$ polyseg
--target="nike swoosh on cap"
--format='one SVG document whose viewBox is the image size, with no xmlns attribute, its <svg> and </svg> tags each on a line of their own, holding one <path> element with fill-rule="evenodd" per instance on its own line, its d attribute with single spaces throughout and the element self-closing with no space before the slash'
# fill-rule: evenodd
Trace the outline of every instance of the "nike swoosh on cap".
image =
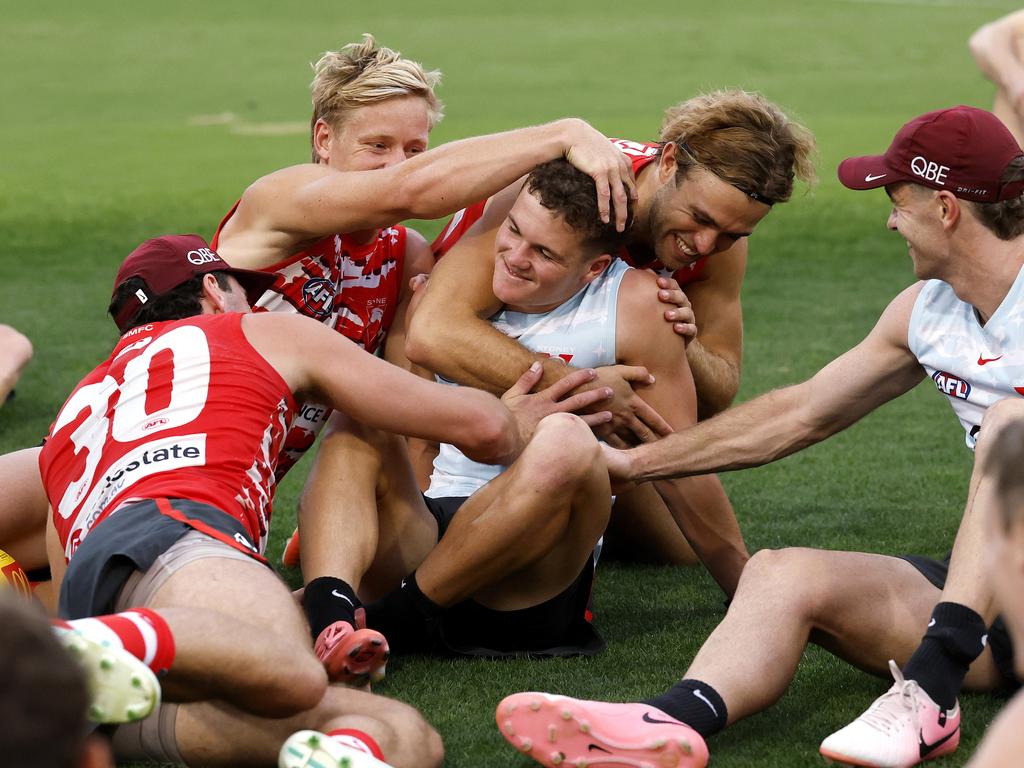
<svg viewBox="0 0 1024 768">
<path fill-rule="evenodd" d="M 881 174 L 877 175 L 869 174 L 865 176 L 864 181 L 868 183 L 885 177 L 888 174 Z"/>
</svg>

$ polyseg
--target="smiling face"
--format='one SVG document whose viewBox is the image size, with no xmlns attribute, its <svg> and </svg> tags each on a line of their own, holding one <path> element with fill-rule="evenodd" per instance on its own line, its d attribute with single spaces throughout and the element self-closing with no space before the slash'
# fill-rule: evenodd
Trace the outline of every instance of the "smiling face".
<svg viewBox="0 0 1024 768">
<path fill-rule="evenodd" d="M 941 278 L 945 239 L 941 220 L 936 211 L 936 192 L 920 186 L 908 183 L 900 183 L 885 187 L 893 206 L 887 221 L 888 228 L 899 233 L 907 243 L 908 252 L 913 263 L 915 275 L 921 279 Z"/>
<path fill-rule="evenodd" d="M 533 313 L 546 312 L 562 304 L 602 273 L 611 261 L 610 255 L 597 253 L 583 244 L 583 237 L 568 226 L 561 216 L 543 206 L 537 197 L 524 188 L 497 233 L 495 241 L 495 261 L 492 284 L 495 296 L 511 310 Z"/>
<path fill-rule="evenodd" d="M 656 256 L 667 268 L 676 269 L 692 264 L 702 257 L 727 250 L 739 239 L 750 235 L 756 226 L 771 209 L 768 205 L 754 200 L 740 190 L 701 167 L 692 167 L 681 180 L 676 172 L 673 145 L 669 144 L 657 168 L 658 185 L 654 190 L 647 212 L 645 229 L 639 233 L 649 244 Z"/>
<path fill-rule="evenodd" d="M 353 171 L 372 170 L 392 166 L 428 149 L 430 122 L 428 104 L 423 97 L 408 94 L 360 107 L 349 112 L 339 125 L 331 127 L 322 119 L 318 120 L 314 130 L 314 145 L 320 161 L 339 171 Z"/>
</svg>

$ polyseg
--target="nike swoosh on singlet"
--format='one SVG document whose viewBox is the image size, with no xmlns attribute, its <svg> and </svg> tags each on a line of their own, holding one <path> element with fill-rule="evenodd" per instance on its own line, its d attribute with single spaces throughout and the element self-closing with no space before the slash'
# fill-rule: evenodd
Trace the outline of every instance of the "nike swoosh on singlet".
<svg viewBox="0 0 1024 768">
<path fill-rule="evenodd" d="M 926 744 L 923 738 L 923 735 L 919 733 L 919 748 L 920 758 L 923 759 L 936 749 L 951 739 L 959 730 L 959 724 L 953 731 L 931 744 Z"/>
<path fill-rule="evenodd" d="M 592 743 L 588 744 L 588 751 L 595 751 L 595 750 L 603 752 L 607 754 L 613 754 L 610 750 L 604 748 L 599 745 Z"/>
<path fill-rule="evenodd" d="M 980 354 L 977 363 L 979 366 L 983 366 L 988 363 L 996 361 L 1001 359 L 1004 356 L 1002 355 L 992 358 L 985 358 L 982 356 Z"/>
</svg>

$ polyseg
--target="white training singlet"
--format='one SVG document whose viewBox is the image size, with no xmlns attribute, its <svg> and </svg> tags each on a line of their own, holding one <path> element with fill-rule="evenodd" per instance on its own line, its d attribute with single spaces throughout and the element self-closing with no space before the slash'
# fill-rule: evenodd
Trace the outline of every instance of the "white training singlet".
<svg viewBox="0 0 1024 768">
<path fill-rule="evenodd" d="M 560 306 L 546 313 L 526 313 L 501 310 L 489 319 L 494 327 L 532 351 L 561 358 L 569 365 L 579 369 L 614 364 L 616 360 L 616 320 L 618 291 L 623 277 L 630 268 L 622 260 L 614 259 L 601 275 Z M 451 444 L 442 444 L 434 465 L 430 488 L 425 492 L 428 497 L 467 497 L 504 471 L 505 467 L 483 464 L 470 460 Z M 451 381 L 437 376 L 439 382 L 454 385 Z"/>
<path fill-rule="evenodd" d="M 1000 399 L 1024 396 L 1024 269 L 1021 269 L 1007 295 L 986 323 L 982 325 L 973 306 L 960 300 L 946 282 L 931 279 L 925 283 L 915 303 L 909 325 L 908 346 L 942 394 L 946 394 L 966 433 L 966 445 L 973 450 L 985 411 Z"/>
</svg>

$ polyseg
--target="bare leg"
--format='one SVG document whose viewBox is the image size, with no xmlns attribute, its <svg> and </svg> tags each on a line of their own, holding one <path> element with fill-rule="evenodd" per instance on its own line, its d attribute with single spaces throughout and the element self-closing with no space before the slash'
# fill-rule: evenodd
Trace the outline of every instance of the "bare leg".
<svg viewBox="0 0 1024 768">
<path fill-rule="evenodd" d="M 1010 98 L 1004 90 L 1000 88 L 996 94 L 992 111 L 1003 123 L 1010 131 L 1019 144 L 1024 140 L 1024 126 L 1022 126 L 1020 117 L 1013 108 Z"/>
<path fill-rule="evenodd" d="M 375 559 L 380 561 L 368 581 L 371 595 L 391 586 L 416 567 L 436 541 L 436 525 L 426 509 L 410 469 L 402 438 L 367 428 L 336 411 L 328 424 L 300 503 L 299 523 L 302 539 L 303 576 L 306 584 L 319 576 L 332 576 L 348 582 L 358 592 Z"/>
<path fill-rule="evenodd" d="M 14 388 L 24 368 L 32 358 L 33 350 L 31 343 L 26 337 L 8 325 L 0 325 L 0 408 L 5 403 L 10 393 Z"/>
<path fill-rule="evenodd" d="M 968 764 L 968 768 L 992 768 L 996 766 L 1012 766 L 1018 764 L 1024 745 L 1024 694 L 1018 693 L 1006 706 L 988 729 L 982 742 Z"/>
<path fill-rule="evenodd" d="M 325 732 L 338 728 L 353 728 L 368 734 L 377 742 L 388 762 L 399 768 L 432 768 L 443 762 L 442 740 L 414 708 L 400 702 L 356 690 L 330 686 L 316 708 L 285 719 L 258 718 L 219 702 L 184 705 L 179 711 L 176 724 L 177 744 L 189 765 L 220 766 L 275 766 L 282 742 L 298 729 L 313 729 Z"/>
<path fill-rule="evenodd" d="M 710 684 L 727 703 L 730 723 L 764 709 L 777 701 L 788 687 L 807 642 L 813 641 L 854 665 L 875 674 L 884 675 L 888 658 L 903 664 L 917 646 L 940 593 L 911 564 L 897 558 L 867 554 L 791 548 L 779 551 L 763 550 L 754 555 L 745 568 L 736 595 L 727 614 L 702 647 L 684 676 Z M 973 689 L 991 689 L 1000 680 L 989 649 L 971 666 L 966 683 Z"/>
<path fill-rule="evenodd" d="M 996 436 L 1009 425 L 1024 420 L 1024 402 L 1005 399 L 988 409 L 979 434 L 967 503 L 955 541 L 947 579 L 941 601 L 958 603 L 973 608 L 988 624 L 994 617 L 995 611 L 985 565 L 985 550 L 986 546 L 985 525 L 986 512 L 992 509 L 998 501 L 995 488 L 995 473 L 1008 459 L 991 454 L 990 446 L 994 445 Z"/>
<path fill-rule="evenodd" d="M 560 593 L 577 577 L 608 521 L 611 491 L 599 447 L 585 422 L 571 415 L 559 414 L 543 419 L 523 454 L 510 468 L 471 497 L 458 511 L 444 537 L 418 568 L 417 580 L 422 591 L 438 605 L 451 606 L 471 596 L 484 605 L 501 610 L 513 610 L 538 604 Z"/>
<path fill-rule="evenodd" d="M 175 638 L 176 658 L 163 685 L 165 696 L 169 701 L 220 698 L 256 715 L 282 717 L 317 706 L 327 685 L 325 669 L 313 654 L 307 626 L 289 590 L 273 572 L 258 563 L 212 557 L 186 564 L 169 578 L 145 605 L 164 616 Z"/>
<path fill-rule="evenodd" d="M 0 488 L 4 489 L 0 502 L 0 548 L 7 552 L 27 571 L 47 566 L 45 533 L 48 511 L 48 502 L 39 472 L 38 463 L 40 448 L 28 448 L 0 456 Z"/>
<path fill-rule="evenodd" d="M 398 367 L 432 381 L 434 377 L 432 372 L 411 362 L 405 354 L 406 329 L 411 300 L 414 295 L 413 290 L 405 290 L 403 298 L 397 309 L 385 343 L 384 352 L 384 359 Z M 429 488 L 433 462 L 438 452 L 438 443 L 408 436 L 405 441 L 418 488 L 423 492 Z M 423 267 L 431 267 L 433 263 L 419 265 Z"/>
<path fill-rule="evenodd" d="M 613 558 L 649 563 L 675 565 L 693 565 L 699 562 L 698 557 L 680 530 L 664 502 L 650 483 L 623 494 L 619 494 L 613 506 L 609 526 L 605 534 L 605 551 Z"/>
</svg>

